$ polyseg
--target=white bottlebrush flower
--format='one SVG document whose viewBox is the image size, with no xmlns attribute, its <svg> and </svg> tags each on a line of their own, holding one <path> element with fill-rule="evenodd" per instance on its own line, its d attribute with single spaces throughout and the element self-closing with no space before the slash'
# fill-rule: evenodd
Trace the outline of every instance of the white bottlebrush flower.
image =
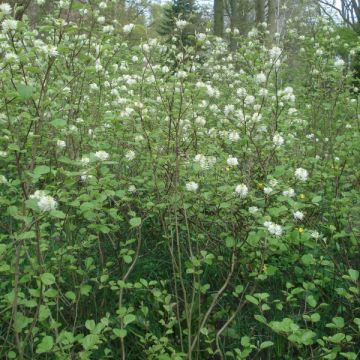
<svg viewBox="0 0 360 360">
<path fill-rule="evenodd" d="M 248 95 L 246 96 L 244 101 L 245 105 L 249 105 L 248 106 L 253 104 L 255 101 L 255 97 L 251 95 Z"/>
<path fill-rule="evenodd" d="M 111 25 L 107 25 L 103 27 L 102 31 L 107 34 L 111 34 L 115 30 L 113 26 Z"/>
<path fill-rule="evenodd" d="M 39 199 L 38 203 L 37 203 L 41 211 L 50 211 L 56 209 L 57 205 L 57 203 L 55 199 L 53 197 L 49 196 L 44 196 Z"/>
<path fill-rule="evenodd" d="M 240 184 L 236 186 L 235 191 L 236 194 L 239 195 L 240 198 L 245 198 L 247 196 L 248 192 L 248 187 L 244 184 Z"/>
<path fill-rule="evenodd" d="M 8 182 L 5 176 L 4 175 L 0 175 L 0 184 L 6 184 Z"/>
<path fill-rule="evenodd" d="M 181 30 L 185 28 L 187 24 L 187 21 L 183 20 L 180 20 L 180 19 L 175 22 L 177 23 L 175 23 L 177 28 Z"/>
<path fill-rule="evenodd" d="M 202 127 L 205 126 L 206 122 L 206 119 L 204 117 L 200 116 L 198 116 L 195 120 L 195 122 L 197 125 Z"/>
<path fill-rule="evenodd" d="M 136 155 L 134 151 L 132 150 L 130 150 L 126 152 L 125 157 L 127 161 L 131 161 L 135 159 Z"/>
<path fill-rule="evenodd" d="M 284 143 L 284 139 L 280 134 L 276 133 L 273 137 L 272 142 L 273 140 L 273 144 L 277 147 L 279 147 L 282 146 Z"/>
<path fill-rule="evenodd" d="M 90 158 L 85 156 L 86 157 L 82 157 L 80 161 L 83 166 L 84 164 L 84 166 L 89 164 L 90 162 Z"/>
<path fill-rule="evenodd" d="M 41 190 L 36 190 L 34 194 L 30 195 L 30 199 L 34 199 L 37 200 L 37 204 L 41 211 L 50 211 L 56 209 L 57 205 L 57 203 L 55 199 L 51 196 L 47 195 L 45 191 Z"/>
<path fill-rule="evenodd" d="M 228 157 L 227 162 L 228 165 L 233 167 L 238 165 L 238 159 L 235 157 L 230 157 L 232 156 Z"/>
<path fill-rule="evenodd" d="M 313 239 L 318 240 L 321 236 L 321 234 L 317 231 L 315 230 L 310 233 L 310 234 Z"/>
<path fill-rule="evenodd" d="M 128 189 L 129 192 L 131 193 L 135 193 L 137 190 L 135 186 L 136 185 L 130 185 Z"/>
<path fill-rule="evenodd" d="M 57 143 L 56 143 L 59 148 L 65 148 L 66 146 L 66 142 L 62 140 L 57 140 Z"/>
<path fill-rule="evenodd" d="M 100 24 L 104 24 L 106 20 L 104 16 L 100 16 L 97 18 L 97 22 Z"/>
<path fill-rule="evenodd" d="M 47 49 L 47 53 L 49 57 L 56 57 L 58 56 L 58 52 L 57 47 L 53 46 L 49 46 Z"/>
<path fill-rule="evenodd" d="M 255 79 L 256 83 L 261 84 L 261 83 L 265 83 L 267 79 L 265 74 L 262 72 L 258 74 L 255 77 Z"/>
<path fill-rule="evenodd" d="M 269 91 L 265 88 L 260 88 L 258 92 L 258 96 L 262 97 L 266 97 L 268 95 Z"/>
<path fill-rule="evenodd" d="M 284 196 L 288 197 L 293 198 L 296 194 L 293 188 L 289 188 L 289 189 L 283 191 L 282 194 Z"/>
<path fill-rule="evenodd" d="M 304 213 L 300 211 L 295 211 L 293 214 L 295 220 L 300 220 L 300 221 L 304 219 Z"/>
<path fill-rule="evenodd" d="M 1 4 L 0 5 L 0 10 L 3 14 L 8 15 L 10 14 L 12 10 L 11 6 L 7 3 L 3 3 Z"/>
<path fill-rule="evenodd" d="M 13 52 L 8 52 L 6 53 L 4 58 L 6 63 L 14 63 L 18 62 L 18 56 Z"/>
<path fill-rule="evenodd" d="M 186 190 L 191 192 L 195 192 L 197 191 L 199 187 L 198 183 L 197 183 L 193 181 L 186 183 Z"/>
<path fill-rule="evenodd" d="M 135 25 L 131 23 L 130 24 L 124 25 L 123 28 L 123 32 L 127 34 L 129 33 L 134 29 Z"/>
<path fill-rule="evenodd" d="M 270 187 L 264 187 L 264 189 L 263 190 L 266 195 L 268 195 L 272 193 L 273 189 Z"/>
<path fill-rule="evenodd" d="M 248 209 L 251 214 L 254 214 L 258 212 L 259 210 L 259 208 L 255 206 L 250 206 L 252 207 L 248 207 L 250 208 Z"/>
<path fill-rule="evenodd" d="M 267 229 L 271 235 L 280 236 L 282 235 L 283 231 L 282 227 L 281 226 L 270 221 L 266 221 L 264 224 L 264 225 Z"/>
<path fill-rule="evenodd" d="M 295 171 L 295 177 L 299 180 L 304 182 L 308 179 L 308 175 L 309 175 L 307 170 L 302 168 L 297 168 Z"/>
<path fill-rule="evenodd" d="M 281 55 L 282 51 L 279 47 L 274 46 L 274 47 L 269 50 L 269 54 L 270 56 L 273 60 L 276 59 Z"/>
<path fill-rule="evenodd" d="M 199 41 L 204 41 L 206 38 L 206 34 L 202 33 L 197 33 L 196 35 L 196 39 Z"/>
<path fill-rule="evenodd" d="M 89 174 L 88 174 L 85 172 L 84 171 L 80 177 L 80 180 L 83 182 L 85 182 L 91 179 L 92 177 L 93 179 L 93 175 Z"/>
<path fill-rule="evenodd" d="M 0 151 L 0 157 L 6 157 L 7 156 L 7 152 L 5 151 Z"/>
<path fill-rule="evenodd" d="M 240 138 L 240 136 L 238 132 L 234 131 L 230 131 L 228 135 L 228 137 L 229 141 L 234 142 L 238 141 Z"/>
<path fill-rule="evenodd" d="M 17 24 L 18 24 L 17 20 L 11 19 L 4 19 L 2 23 L 3 32 L 14 31 L 17 29 Z"/>
<path fill-rule="evenodd" d="M 240 97 L 245 97 L 247 94 L 247 92 L 245 88 L 238 88 L 236 91 L 237 96 Z"/>
<path fill-rule="evenodd" d="M 338 59 L 334 62 L 334 66 L 337 68 L 342 68 L 345 64 L 344 60 L 340 59 Z"/>
<path fill-rule="evenodd" d="M 101 150 L 96 152 L 95 153 L 94 155 L 97 160 L 104 161 L 108 159 L 109 158 L 109 154 L 105 151 Z"/>
</svg>

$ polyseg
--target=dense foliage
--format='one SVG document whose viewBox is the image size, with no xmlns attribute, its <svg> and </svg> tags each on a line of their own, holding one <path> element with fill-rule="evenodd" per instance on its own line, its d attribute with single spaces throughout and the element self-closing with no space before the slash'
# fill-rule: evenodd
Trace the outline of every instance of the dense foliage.
<svg viewBox="0 0 360 360">
<path fill-rule="evenodd" d="M 11 8 L 0 4 L 1 35 L 0 112 L 0 358 L 10 359 L 356 359 L 360 341 L 359 262 L 360 213 L 359 132 L 359 99 L 351 71 L 357 43 L 344 47 L 333 25 L 321 19 L 287 29 L 286 34 L 270 41 L 264 24 L 238 40 L 240 47 L 232 53 L 226 42 L 207 33 L 196 33 L 189 47 L 179 41 L 186 23 L 178 19 L 172 42 L 159 39 L 133 40 L 136 26 L 107 23 L 105 12 L 111 12 L 106 1 L 87 4 L 75 1 L 59 1 L 56 8 L 33 29 L 25 19 L 16 22 Z"/>
</svg>

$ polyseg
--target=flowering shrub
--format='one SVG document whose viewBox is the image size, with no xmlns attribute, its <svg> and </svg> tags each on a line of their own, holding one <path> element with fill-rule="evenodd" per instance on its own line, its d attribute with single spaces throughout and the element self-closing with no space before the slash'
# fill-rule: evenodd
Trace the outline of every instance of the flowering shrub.
<svg viewBox="0 0 360 360">
<path fill-rule="evenodd" d="M 338 41 L 331 26 L 323 21 L 291 31 L 275 45 L 266 44 L 263 27 L 250 32 L 236 52 L 229 52 L 227 43 L 206 33 L 197 34 L 193 47 L 179 47 L 178 37 L 186 24 L 178 20 L 174 46 L 152 38 L 138 44 L 132 37 L 137 25 L 108 22 L 109 5 L 105 2 L 84 3 L 60 1 L 34 30 L 26 20 L 14 21 L 11 7 L 0 5 L 1 36 L 0 165 L 0 270 L 1 358 L 12 359 L 279 359 L 356 359 L 360 340 L 359 285 L 359 131 L 358 96 L 348 64 L 336 57 Z"/>
</svg>

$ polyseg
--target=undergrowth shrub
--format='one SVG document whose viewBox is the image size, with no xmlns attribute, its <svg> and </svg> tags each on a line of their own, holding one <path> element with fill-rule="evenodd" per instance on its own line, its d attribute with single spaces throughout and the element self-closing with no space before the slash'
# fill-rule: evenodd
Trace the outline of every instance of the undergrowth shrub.
<svg viewBox="0 0 360 360">
<path fill-rule="evenodd" d="M 133 40 L 134 26 L 108 22 L 100 17 L 105 10 L 104 5 L 62 1 L 32 29 L 26 19 L 17 22 L 1 4 L 0 145 L 0 319 L 1 359 L 185 359 L 356 359 L 360 341 L 359 286 L 359 134 L 358 89 L 353 87 L 350 59 L 357 54 L 355 45 L 346 61 L 339 57 L 339 40 L 332 24 L 320 19 L 297 30 L 290 29 L 271 45 L 265 40 L 266 27 L 257 28 L 238 40 L 240 48 L 231 53 L 227 43 L 206 33 L 197 33 L 190 46 L 181 46 L 182 23 L 170 44 L 159 39 Z"/>
</svg>

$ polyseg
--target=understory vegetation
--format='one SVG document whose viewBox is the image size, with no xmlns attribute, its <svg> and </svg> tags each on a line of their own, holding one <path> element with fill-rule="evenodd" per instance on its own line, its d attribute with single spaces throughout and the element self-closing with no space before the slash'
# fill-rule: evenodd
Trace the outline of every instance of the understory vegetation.
<svg viewBox="0 0 360 360">
<path fill-rule="evenodd" d="M 358 55 L 357 37 L 346 43 L 339 25 L 320 17 L 289 22 L 283 34 L 269 39 L 266 23 L 258 25 L 245 36 L 230 30 L 222 40 L 206 29 L 185 35 L 187 21 L 176 20 L 171 37 L 147 37 L 144 28 L 131 24 L 106 23 L 104 2 L 61 2 L 34 27 L 25 17 L 15 21 L 11 7 L 0 4 L 0 359 L 152 359 L 156 360 L 259 359 L 357 359 L 360 346 L 359 257 L 360 216 L 359 95 L 353 69 Z M 228 43 L 236 41 L 236 51 Z"/>
</svg>

